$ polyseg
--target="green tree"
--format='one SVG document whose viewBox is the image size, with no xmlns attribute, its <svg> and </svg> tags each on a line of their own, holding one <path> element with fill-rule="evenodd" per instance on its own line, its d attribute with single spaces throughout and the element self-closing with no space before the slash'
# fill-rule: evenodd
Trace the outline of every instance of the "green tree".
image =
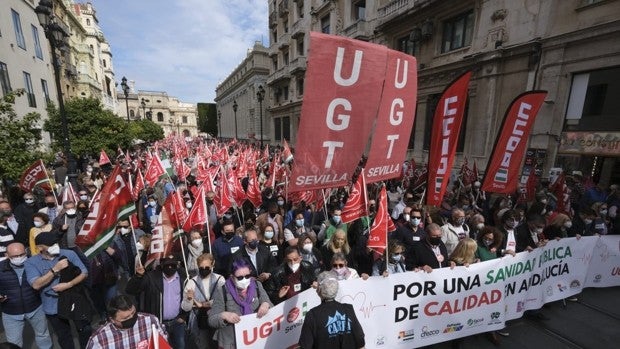
<svg viewBox="0 0 620 349">
<path fill-rule="evenodd" d="M 214 136 L 218 135 L 217 115 L 215 103 L 197 103 L 198 115 L 198 128 L 200 132 L 205 132 Z"/>
<path fill-rule="evenodd" d="M 24 89 L 19 89 L 5 95 L 0 100 L 0 143 L 0 179 L 18 181 L 25 169 L 38 159 L 43 159 L 50 154 L 45 154 L 42 150 L 42 143 L 41 130 L 39 124 L 41 118 L 40 114 L 32 112 L 20 118 L 16 113 L 14 109 L 14 102 L 17 97 L 21 97 L 24 93 Z"/>
<path fill-rule="evenodd" d="M 153 142 L 164 138 L 164 132 L 162 128 L 158 125 L 152 121 L 147 119 L 142 119 L 137 121 L 130 124 L 130 128 L 131 132 L 136 140 L 141 140 L 147 142 Z"/>
</svg>

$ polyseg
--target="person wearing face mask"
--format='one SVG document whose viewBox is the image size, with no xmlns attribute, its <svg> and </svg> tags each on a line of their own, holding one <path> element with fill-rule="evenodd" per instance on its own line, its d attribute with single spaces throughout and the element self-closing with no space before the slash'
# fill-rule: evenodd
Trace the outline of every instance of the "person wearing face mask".
<svg viewBox="0 0 620 349">
<path fill-rule="evenodd" d="M 531 251 L 536 248 L 545 246 L 548 240 L 546 238 L 543 233 L 545 226 L 545 219 L 539 215 L 533 214 L 526 217 L 526 223 L 519 226 L 515 229 L 516 244 L 516 248 L 515 252 Z"/>
<path fill-rule="evenodd" d="M 314 231 L 307 226 L 304 216 L 304 210 L 295 210 L 294 215 L 294 220 L 288 225 L 284 229 L 284 239 L 288 246 L 297 246 L 299 236 L 302 234 L 315 235 Z"/>
<path fill-rule="evenodd" d="M 189 240 L 187 245 L 188 249 L 187 260 L 187 271 L 191 278 L 196 275 L 198 271 L 198 266 L 197 261 L 198 257 L 204 253 L 204 242 L 202 237 L 200 231 L 196 229 L 192 229 L 189 234 Z"/>
<path fill-rule="evenodd" d="M 594 219 L 594 230 L 596 234 L 603 235 L 607 235 L 609 230 L 610 224 L 608 213 L 608 205 L 603 202 L 597 202 L 591 205 L 592 210 L 597 213 L 596 217 Z"/>
<path fill-rule="evenodd" d="M 14 234 L 9 228 L 7 223 L 8 219 L 11 215 L 10 213 L 6 211 L 0 210 L 0 261 L 4 260 L 8 257 L 6 257 L 7 246 L 14 242 Z"/>
<path fill-rule="evenodd" d="M 476 258 L 483 262 L 484 261 L 490 260 L 498 258 L 498 250 L 501 249 L 503 237 L 502 233 L 496 228 L 489 226 L 485 226 L 479 233 L 476 241 L 477 245 Z M 515 252 L 512 250 L 510 254 L 514 256 Z"/>
<path fill-rule="evenodd" d="M 281 245 L 284 241 L 284 229 L 283 218 L 279 211 L 278 204 L 274 201 L 270 201 L 267 205 L 267 211 L 259 215 L 256 220 L 256 225 L 260 231 L 264 231 L 268 223 L 272 224 L 274 229 L 275 239 Z"/>
<path fill-rule="evenodd" d="M 54 195 L 50 194 L 45 196 L 44 203 L 45 207 L 41 208 L 38 212 L 47 214 L 49 218 L 49 220 L 53 222 L 56 217 L 63 207 L 59 206 Z"/>
<path fill-rule="evenodd" d="M 235 232 L 234 224 L 231 222 L 225 222 L 222 228 L 222 236 L 218 237 L 213 244 L 213 253 L 215 258 L 218 263 L 215 270 L 218 274 L 228 277 L 230 275 L 229 268 L 231 255 L 244 246 L 243 240 Z"/>
<path fill-rule="evenodd" d="M 213 255 L 206 253 L 199 256 L 197 260 L 198 270 L 197 274 L 186 284 L 183 292 L 184 296 L 181 306 L 184 311 L 190 312 L 188 325 L 190 332 L 192 338 L 198 348 L 217 348 L 217 344 L 212 339 L 214 331 L 208 325 L 208 312 L 211 308 L 213 304 L 213 297 L 217 288 L 221 288 L 224 284 L 225 278 L 217 273 L 213 272 L 215 261 Z"/>
<path fill-rule="evenodd" d="M 326 245 L 336 230 L 340 229 L 346 233 L 348 230 L 348 224 L 342 222 L 341 213 L 342 215 L 342 210 L 338 208 L 334 208 L 331 215 L 330 219 L 322 224 L 319 232 L 317 236 L 318 241 L 322 241 Z"/>
<path fill-rule="evenodd" d="M 454 267 L 455 263 L 449 260 L 446 246 L 442 240 L 442 228 L 433 222 L 426 227 L 426 232 L 427 232 L 425 240 L 416 243 L 414 247 L 414 260 L 412 265 L 415 270 L 419 268 L 428 273 L 432 272 L 433 269 L 437 268 Z"/>
<path fill-rule="evenodd" d="M 25 272 L 29 284 L 40 293 L 44 313 L 57 336 L 59 344 L 62 349 L 73 349 L 74 345 L 70 322 L 72 321 L 77 329 L 80 345 L 85 346 L 91 333 L 90 319 L 70 320 L 59 315 L 67 310 L 59 308 L 59 297 L 64 292 L 78 286 L 85 280 L 88 274 L 86 267 L 74 251 L 67 249 L 61 249 L 59 245 L 57 235 L 52 232 L 43 232 L 36 237 L 35 241 L 40 253 L 27 259 L 25 263 Z M 67 281 L 62 280 L 64 275 L 72 269 L 79 270 L 79 274 Z"/>
<path fill-rule="evenodd" d="M 558 213 L 545 228 L 543 232 L 544 236 L 549 240 L 554 239 L 559 240 L 559 239 L 568 237 L 568 231 L 572 226 L 572 222 L 569 216 L 565 215 L 567 214 Z"/>
<path fill-rule="evenodd" d="M 281 195 L 278 195 L 276 199 L 276 203 L 278 206 L 278 214 L 280 214 L 283 218 L 286 214 L 287 210 L 287 203 L 285 197 Z"/>
<path fill-rule="evenodd" d="M 41 299 L 38 292 L 27 282 L 28 276 L 25 272 L 24 264 L 27 259 L 26 251 L 23 244 L 14 242 L 7 246 L 7 259 L 0 263 L 0 302 L 2 309 L 2 323 L 8 342 L 23 346 L 23 334 L 24 322 L 28 322 L 34 330 L 35 340 L 38 348 L 52 349 L 52 341 L 48 330 L 48 326 L 46 318 L 42 308 Z"/>
<path fill-rule="evenodd" d="M 356 269 L 348 267 L 348 262 L 346 257 L 342 252 L 338 252 L 333 255 L 330 262 L 331 267 L 330 271 L 334 272 L 338 280 L 343 280 L 356 279 L 360 278 L 360 277 Z M 361 276 L 365 280 L 369 278 L 368 274 L 363 273 Z"/>
<path fill-rule="evenodd" d="M 181 304 L 183 297 L 184 282 L 186 279 L 186 274 L 184 269 L 179 267 L 179 263 L 176 257 L 172 255 L 168 255 L 160 260 L 160 266 L 153 270 L 146 272 L 142 265 L 136 265 L 136 273 L 128 282 L 126 288 L 126 292 L 131 295 L 140 296 L 143 304 L 142 311 L 153 314 L 159 318 L 160 322 L 164 325 L 168 332 L 169 344 L 176 349 L 185 349 L 185 335 L 186 325 L 188 318 L 188 313 L 181 308 Z"/>
<path fill-rule="evenodd" d="M 150 234 L 153 229 L 157 223 L 158 217 L 161 212 L 162 207 L 159 204 L 157 200 L 155 195 L 149 195 L 147 198 L 146 203 L 143 208 L 143 213 L 144 211 L 142 222 L 142 228 L 144 232 Z"/>
<path fill-rule="evenodd" d="M 283 249 L 277 242 L 274 238 L 275 234 L 274 231 L 274 227 L 270 224 L 268 224 L 262 234 L 262 238 L 259 243 L 269 249 L 270 252 L 275 261 L 275 265 L 278 265 L 280 263 L 282 258 L 281 253 Z"/>
<path fill-rule="evenodd" d="M 312 265 L 308 262 L 303 260 L 298 250 L 293 247 L 287 247 L 284 253 L 284 263 L 275 268 L 269 280 L 265 285 L 267 293 L 274 304 L 277 304 L 296 295 L 313 286 L 316 281 L 316 276 Z"/>
<path fill-rule="evenodd" d="M 451 214 L 451 218 L 449 222 L 445 224 L 441 227 L 442 231 L 442 240 L 447 248 L 448 254 L 451 254 L 458 242 L 469 236 L 469 229 L 465 223 L 465 213 L 462 209 L 458 208 L 453 208 Z"/>
<path fill-rule="evenodd" d="M 244 241 L 244 246 L 232 254 L 230 261 L 230 272 L 232 272 L 232 266 L 236 260 L 243 260 L 246 264 L 250 266 L 252 276 L 263 283 L 270 278 L 273 269 L 276 265 L 276 261 L 267 247 L 260 244 L 256 229 L 252 228 L 245 231 L 243 239 Z"/>
<path fill-rule="evenodd" d="M 475 240 L 477 240 L 480 231 L 482 231 L 485 227 L 485 219 L 483 215 L 478 213 L 476 214 L 472 215 L 467 224 L 469 228 L 469 237 Z"/>
<path fill-rule="evenodd" d="M 71 249 L 77 252 L 78 247 L 76 246 L 75 241 L 76 237 L 84 223 L 86 217 L 82 216 L 82 213 L 77 211 L 75 202 L 71 201 L 67 201 L 63 203 L 63 209 L 53 222 L 53 227 L 52 232 L 56 233 L 61 238 L 60 243 L 60 247 Z"/>
<path fill-rule="evenodd" d="M 580 209 L 578 213 L 573 216 L 572 221 L 571 227 L 567 231 L 568 237 L 592 236 L 595 234 L 594 230 L 594 226 L 593 222 L 596 217 L 596 212 L 592 209 L 588 207 L 585 207 Z"/>
<path fill-rule="evenodd" d="M 88 349 L 96 349 L 100 348 L 113 349 L 137 348 L 148 347 L 150 338 L 152 337 L 153 326 L 165 340 L 168 335 L 155 315 L 139 312 L 138 313 L 132 297 L 125 295 L 118 295 L 111 299 L 108 305 L 107 310 L 108 315 L 106 323 L 94 332 L 90 338 L 86 347 Z"/>
<path fill-rule="evenodd" d="M 29 236 L 29 247 L 31 255 L 35 255 L 39 253 L 39 252 L 36 246 L 35 240 L 36 236 L 42 232 L 49 232 L 52 230 L 52 226 L 49 222 L 49 217 L 44 213 L 38 212 L 33 215 L 33 226 L 30 231 Z"/>
<path fill-rule="evenodd" d="M 498 257 L 501 257 L 507 254 L 513 254 L 517 252 L 516 247 L 516 229 L 519 224 L 519 215 L 517 211 L 513 210 L 507 210 L 500 218 L 501 223 L 498 229 L 499 229 L 503 236 L 501 248 L 498 251 Z"/>
<path fill-rule="evenodd" d="M 312 266 L 314 270 L 315 275 L 318 275 L 322 270 L 322 256 L 320 250 L 315 246 L 316 240 L 314 237 L 307 234 L 302 234 L 299 238 L 299 242 L 297 248 L 303 260 L 309 262 Z"/>
<path fill-rule="evenodd" d="M 373 263 L 372 276 L 381 276 L 385 277 L 395 273 L 402 273 L 406 271 L 405 256 L 404 258 L 405 247 L 399 240 L 393 239 L 389 239 L 388 245 L 381 258 L 378 259 Z"/>
<path fill-rule="evenodd" d="M 217 287 L 214 294 L 212 306 L 208 313 L 208 320 L 210 327 L 216 330 L 214 337 L 218 344 L 218 348 L 231 349 L 236 347 L 234 325 L 239 322 L 241 316 L 256 313 L 258 318 L 261 318 L 268 313 L 269 309 L 273 306 L 266 291 L 263 287 L 262 283 L 251 276 L 250 266 L 240 259 L 233 264 L 233 272 L 222 287 Z"/>
<path fill-rule="evenodd" d="M 33 226 L 33 222 L 32 218 L 34 213 L 38 212 L 39 208 L 35 202 L 35 198 L 33 193 L 26 193 L 23 197 L 24 200 L 25 201 L 15 207 L 13 214 L 19 225 L 15 235 L 15 240 L 20 242 L 25 245 L 29 244 L 28 243 L 29 231 Z"/>
<path fill-rule="evenodd" d="M 332 237 L 327 243 L 320 248 L 322 259 L 322 264 L 327 267 L 327 266 L 331 265 L 331 259 L 335 253 L 341 253 L 346 256 L 348 261 L 348 265 L 353 268 L 357 268 L 357 264 L 355 259 L 353 257 L 351 248 L 348 242 L 348 238 L 347 233 L 339 229 L 335 231 Z"/>
<path fill-rule="evenodd" d="M 413 246 L 417 241 L 421 241 L 425 236 L 424 229 L 422 223 L 422 211 L 419 209 L 405 208 L 410 210 L 407 213 L 403 215 L 406 222 L 399 226 L 396 231 L 389 238 L 399 240 L 405 247 L 405 252 L 406 260 L 412 260 Z"/>
</svg>

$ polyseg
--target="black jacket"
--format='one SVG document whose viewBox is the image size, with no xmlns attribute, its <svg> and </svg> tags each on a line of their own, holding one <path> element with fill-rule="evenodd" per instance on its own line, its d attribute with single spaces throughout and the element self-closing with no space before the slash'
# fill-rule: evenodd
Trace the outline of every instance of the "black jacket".
<svg viewBox="0 0 620 349">
<path fill-rule="evenodd" d="M 21 286 L 19 283 L 17 274 L 10 265 L 8 258 L 0 263 L 0 294 L 7 296 L 7 300 L 1 303 L 2 311 L 4 313 L 14 315 L 19 315 L 31 312 L 33 311 L 41 305 L 41 300 L 39 292 L 33 289 L 27 280 L 29 280 L 24 269 Z"/>
<path fill-rule="evenodd" d="M 282 298 L 279 297 L 279 290 L 287 284 L 287 278 L 292 272 L 286 263 L 283 263 L 274 270 L 270 278 L 265 282 L 265 289 L 273 303 L 273 304 L 277 304 L 285 300 L 286 296 Z M 313 266 L 309 262 L 302 260 L 299 268 L 301 273 L 301 292 L 311 287 L 313 282 L 316 280 Z"/>
<path fill-rule="evenodd" d="M 515 230 L 516 252 L 522 252 L 526 250 L 528 246 L 536 249 L 537 245 L 534 241 L 530 232 L 528 224 L 520 224 Z"/>
<path fill-rule="evenodd" d="M 251 270 L 252 276 L 257 277 L 264 272 L 271 273 L 276 266 L 276 262 L 270 250 L 267 246 L 259 244 L 258 249 L 256 256 L 256 267 L 252 263 L 249 255 L 247 251 L 245 246 L 240 247 L 236 252 L 231 255 L 229 266 L 229 274 L 232 274 L 232 265 L 234 261 L 241 259 L 245 260 L 247 264 L 251 266 Z"/>
<path fill-rule="evenodd" d="M 409 261 L 406 261 L 407 269 L 410 270 L 414 268 L 418 268 L 427 265 L 434 269 L 439 268 L 448 267 L 450 264 L 448 258 L 449 257 L 447 251 L 445 244 L 442 241 L 439 245 L 439 250 L 443 257 L 443 261 L 440 264 L 430 244 L 426 241 L 422 240 L 423 241 L 416 242 L 413 247 L 413 262 Z"/>
<path fill-rule="evenodd" d="M 148 271 L 142 276 L 134 275 L 128 282 L 126 288 L 126 292 L 136 296 L 140 296 L 141 311 L 153 314 L 163 321 L 162 316 L 163 286 L 163 272 L 159 269 Z M 182 268 L 178 270 L 181 294 L 181 301 L 182 301 L 184 285 L 184 281 L 186 277 L 185 271 Z M 182 318 L 187 322 L 189 314 L 181 309 L 181 302 L 179 303 L 179 314 L 176 318 Z"/>
<path fill-rule="evenodd" d="M 302 327 L 299 343 L 301 349 L 335 348 L 350 349 L 357 349 L 365 346 L 364 332 L 355 314 L 354 307 L 350 304 L 345 304 L 334 301 L 327 301 L 312 309 L 307 314 Z"/>
</svg>

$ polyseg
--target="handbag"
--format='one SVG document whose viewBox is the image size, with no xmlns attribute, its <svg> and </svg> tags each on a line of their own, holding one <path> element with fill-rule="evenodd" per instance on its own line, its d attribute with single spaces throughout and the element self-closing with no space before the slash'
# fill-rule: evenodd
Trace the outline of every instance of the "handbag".
<svg viewBox="0 0 620 349">
<path fill-rule="evenodd" d="M 91 310 L 91 304 L 85 288 L 81 283 L 59 293 L 57 312 L 58 317 L 69 320 L 90 320 L 92 315 Z M 81 273 L 80 268 L 69 262 L 69 266 L 61 271 L 60 274 L 59 282 L 68 282 L 72 280 Z"/>
<path fill-rule="evenodd" d="M 208 318 L 208 309 L 204 307 L 199 307 L 195 312 L 196 319 L 197 325 L 199 329 L 209 329 Z M 211 291 L 209 301 L 212 299 L 215 288 L 219 282 L 220 276 L 211 286 Z M 198 284 L 195 279 L 192 279 L 196 285 L 196 287 L 202 295 L 205 300 L 207 300 L 206 296 Z"/>
</svg>

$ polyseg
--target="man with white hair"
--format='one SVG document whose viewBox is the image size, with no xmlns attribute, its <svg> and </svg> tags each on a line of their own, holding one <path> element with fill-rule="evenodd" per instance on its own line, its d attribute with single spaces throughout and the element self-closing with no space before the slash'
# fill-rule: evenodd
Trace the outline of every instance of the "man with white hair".
<svg viewBox="0 0 620 349">
<path fill-rule="evenodd" d="M 322 301 L 320 305 L 310 310 L 306 316 L 301 332 L 299 343 L 301 349 L 328 348 L 358 349 L 365 347 L 364 332 L 355 314 L 354 307 L 350 304 L 339 303 L 335 299 L 339 287 L 337 276 L 334 272 L 321 272 L 317 278 L 318 283 L 317 292 Z"/>
</svg>

